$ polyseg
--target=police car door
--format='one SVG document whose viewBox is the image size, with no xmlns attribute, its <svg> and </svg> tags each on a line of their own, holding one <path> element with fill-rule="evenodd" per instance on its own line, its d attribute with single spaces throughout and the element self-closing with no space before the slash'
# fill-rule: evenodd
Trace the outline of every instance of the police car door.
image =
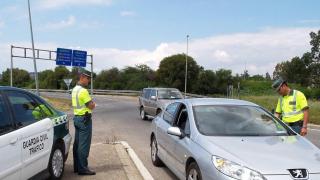
<svg viewBox="0 0 320 180">
<path fill-rule="evenodd" d="M 0 154 L 1 152 L 0 159 L 0 179 L 14 179 L 12 180 L 20 179 L 21 165 L 21 144 L 17 142 L 20 135 L 19 131 L 14 131 L 14 128 L 8 108 L 6 103 L 5 103 L 3 95 L 2 95 L 0 91 Z"/>
<path fill-rule="evenodd" d="M 44 117 L 40 107 L 40 104 L 33 98 L 31 94 L 17 91 L 10 91 L 6 93 L 10 103 L 13 110 L 15 122 L 21 134 L 19 141 L 22 147 L 22 163 L 21 178 L 26 179 L 31 177 L 38 173 L 47 168 L 48 163 L 53 143 L 53 136 L 54 130 L 52 121 L 48 118 Z"/>
</svg>

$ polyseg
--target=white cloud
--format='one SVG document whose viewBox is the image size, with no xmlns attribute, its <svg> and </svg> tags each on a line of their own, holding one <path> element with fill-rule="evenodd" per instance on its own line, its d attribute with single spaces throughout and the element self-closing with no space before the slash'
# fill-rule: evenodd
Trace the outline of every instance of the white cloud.
<svg viewBox="0 0 320 180">
<path fill-rule="evenodd" d="M 76 21 L 76 18 L 73 16 L 69 16 L 66 20 L 62 20 L 58 22 L 48 22 L 45 26 L 41 27 L 38 28 L 41 30 L 57 30 L 67 28 L 72 26 L 75 25 Z"/>
<path fill-rule="evenodd" d="M 189 55 L 196 59 L 197 63 L 207 69 L 217 70 L 221 68 L 230 69 L 235 73 L 243 73 L 245 67 L 251 75 L 258 74 L 264 75 L 267 72 L 272 73 L 276 64 L 285 60 L 288 60 L 295 56 L 300 56 L 310 49 L 309 42 L 310 41 L 309 34 L 312 30 L 317 30 L 312 28 L 289 28 L 277 29 L 270 28 L 254 33 L 241 33 L 217 36 L 210 37 L 199 39 L 191 39 L 189 46 Z M 92 49 L 95 59 L 98 71 L 114 66 L 121 68 L 128 65 L 132 66 L 136 64 L 146 63 L 154 69 L 157 69 L 160 62 L 163 58 L 174 54 L 186 52 L 186 43 L 162 43 L 153 50 L 137 50 L 125 51 L 117 49 Z"/>
<path fill-rule="evenodd" d="M 135 12 L 131 11 L 123 11 L 119 13 L 121 14 L 120 15 L 124 17 L 129 16 L 134 16 L 137 14 Z"/>
<path fill-rule="evenodd" d="M 198 39 L 194 39 L 190 37 L 188 54 L 194 58 L 198 64 L 202 66 L 206 69 L 217 70 L 221 68 L 230 69 L 235 73 L 242 73 L 246 67 L 250 75 L 259 74 L 263 75 L 267 72 L 272 73 L 276 64 L 285 60 L 288 60 L 295 56 L 300 56 L 305 52 L 310 50 L 309 40 L 310 41 L 309 33 L 320 28 L 284 28 L 280 29 L 268 28 L 255 33 L 240 33 L 216 36 Z M 173 42 L 169 43 L 163 42 L 152 50 L 141 49 L 131 50 L 124 50 L 112 48 L 102 48 L 76 47 L 83 50 L 87 50 L 89 54 L 93 54 L 94 62 L 94 71 L 96 72 L 113 67 L 117 67 L 121 69 L 126 66 L 133 66 L 137 64 L 148 64 L 152 69 L 157 69 L 161 60 L 165 57 L 175 54 L 186 52 L 186 42 Z M 8 45 L 6 46 L 0 44 L 0 62 L 1 64 L 0 71 L 10 66 L 10 49 Z M 53 50 L 62 45 L 52 44 L 37 44 L 37 47 L 53 49 Z M 54 67 L 54 62 L 50 65 L 45 65 L 43 61 L 39 61 L 39 69 L 46 69 Z M 32 62 L 21 66 L 27 69 L 33 70 Z"/>
<path fill-rule="evenodd" d="M 34 4 L 38 6 L 39 8 L 44 9 L 50 9 L 63 7 L 70 6 L 80 6 L 97 5 L 109 5 L 111 4 L 113 0 L 39 0 L 34 3 Z"/>
</svg>

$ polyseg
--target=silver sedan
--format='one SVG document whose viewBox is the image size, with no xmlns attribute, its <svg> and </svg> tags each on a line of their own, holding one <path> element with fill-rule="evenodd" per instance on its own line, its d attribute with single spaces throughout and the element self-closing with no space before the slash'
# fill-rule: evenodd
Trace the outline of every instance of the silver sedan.
<svg viewBox="0 0 320 180">
<path fill-rule="evenodd" d="M 225 180 L 237 179 L 242 180 L 304 180 L 320 180 L 320 150 L 305 138 L 297 134 L 270 113 L 257 105 L 246 101 L 226 99 L 217 99 L 209 98 L 207 99 L 192 99 L 178 100 L 168 105 L 162 113 L 154 119 L 152 123 L 151 144 L 151 155 L 152 163 L 156 166 L 160 166 L 164 163 L 175 175 L 181 179 L 196 180 L 202 179 Z"/>
</svg>

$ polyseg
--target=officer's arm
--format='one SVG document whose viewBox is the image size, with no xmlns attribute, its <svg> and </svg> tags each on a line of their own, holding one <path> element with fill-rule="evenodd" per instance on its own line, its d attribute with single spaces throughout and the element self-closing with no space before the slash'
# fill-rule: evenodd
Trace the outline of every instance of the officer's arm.
<svg viewBox="0 0 320 180">
<path fill-rule="evenodd" d="M 309 119 L 309 108 L 305 108 L 303 111 L 304 116 L 303 119 L 303 128 L 307 128 L 307 126 Z"/>
<path fill-rule="evenodd" d="M 94 109 L 96 104 L 95 105 L 95 101 L 94 103 L 92 100 L 90 101 L 85 104 L 87 108 L 91 109 L 92 111 Z"/>
<path fill-rule="evenodd" d="M 277 104 L 276 109 L 274 115 L 278 118 L 280 118 L 282 110 L 281 109 L 280 104 L 280 100 L 279 98 Z"/>
</svg>

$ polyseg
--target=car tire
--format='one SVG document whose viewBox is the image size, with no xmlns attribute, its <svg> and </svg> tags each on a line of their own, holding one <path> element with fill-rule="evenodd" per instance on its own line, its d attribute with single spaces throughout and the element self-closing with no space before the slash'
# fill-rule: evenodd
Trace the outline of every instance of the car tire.
<svg viewBox="0 0 320 180">
<path fill-rule="evenodd" d="M 147 118 L 146 114 L 143 107 L 141 107 L 140 110 L 140 116 L 142 120 L 146 120 Z"/>
<path fill-rule="evenodd" d="M 63 146 L 60 144 L 56 144 L 53 148 L 53 149 L 51 153 L 48 166 L 48 170 L 50 174 L 50 179 L 55 180 L 61 179 L 63 175 L 64 171 L 64 164 L 65 160 Z"/>
<path fill-rule="evenodd" d="M 163 166 L 164 165 L 162 161 L 158 156 L 158 151 L 157 142 L 155 137 L 153 137 L 151 141 L 151 159 L 154 166 L 159 167 Z"/>
<path fill-rule="evenodd" d="M 187 169 L 187 173 L 186 180 L 202 180 L 202 177 L 201 172 L 196 162 L 192 162 L 192 164 L 191 162 Z"/>
<path fill-rule="evenodd" d="M 160 114 L 162 110 L 161 109 L 157 109 L 156 114 L 157 115 L 159 115 Z"/>
</svg>

